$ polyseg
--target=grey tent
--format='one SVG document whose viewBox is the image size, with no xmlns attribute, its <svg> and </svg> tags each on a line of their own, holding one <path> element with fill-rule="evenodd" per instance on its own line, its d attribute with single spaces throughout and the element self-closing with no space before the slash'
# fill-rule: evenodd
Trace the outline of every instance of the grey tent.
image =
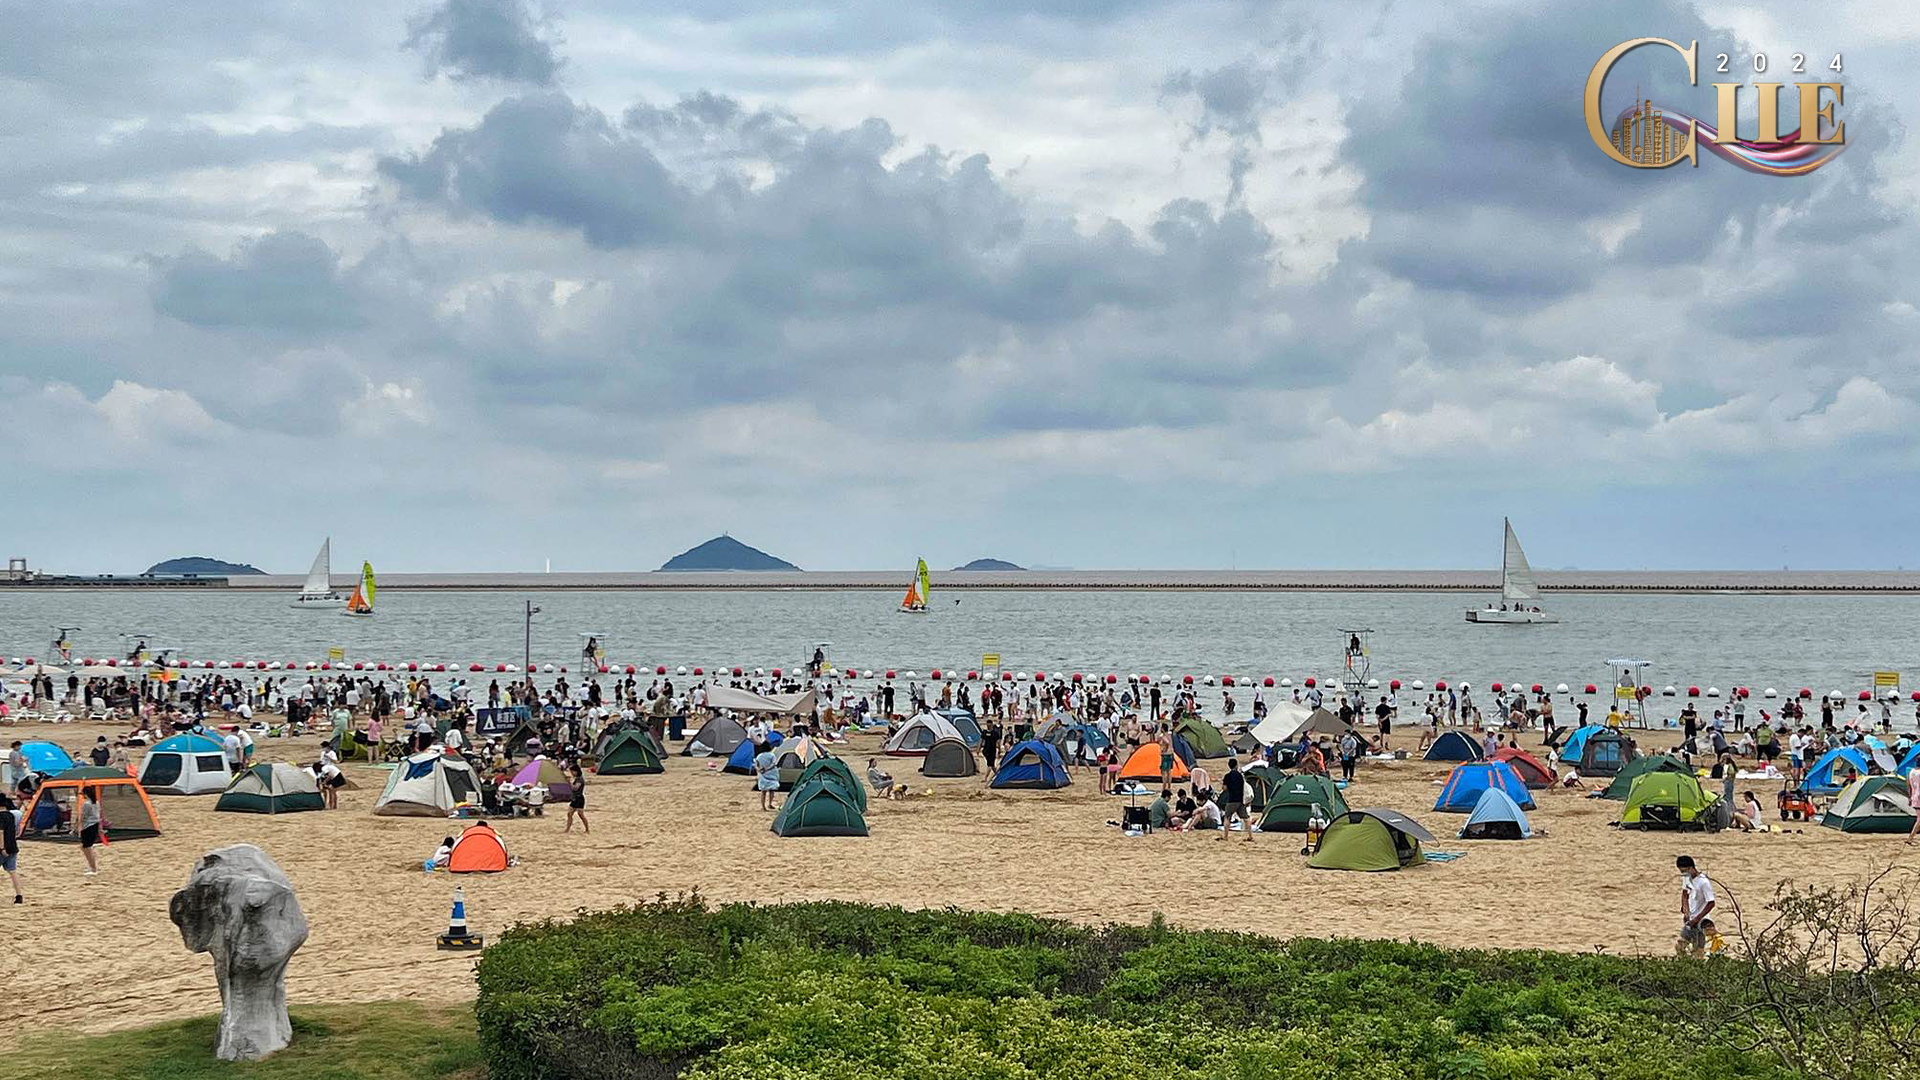
<svg viewBox="0 0 1920 1080">
<path fill-rule="evenodd" d="M 728 756 L 748 739 L 743 725 L 728 717 L 713 717 L 688 742 L 682 752 L 683 756 Z"/>
<path fill-rule="evenodd" d="M 978 762 L 970 747 L 960 738 L 942 738 L 934 743 L 927 751 L 920 770 L 922 775 L 943 778 L 975 776 L 979 771 Z"/>
</svg>

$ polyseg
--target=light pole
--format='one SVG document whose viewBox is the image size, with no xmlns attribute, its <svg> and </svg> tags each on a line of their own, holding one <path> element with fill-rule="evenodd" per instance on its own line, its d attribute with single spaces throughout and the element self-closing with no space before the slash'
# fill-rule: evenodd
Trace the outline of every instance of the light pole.
<svg viewBox="0 0 1920 1080">
<path fill-rule="evenodd" d="M 540 608 L 527 601 L 525 605 L 525 638 L 523 656 L 523 672 L 528 674 L 528 682 L 531 683 L 531 663 L 530 659 L 531 647 L 531 625 L 533 616 L 541 612 Z"/>
</svg>

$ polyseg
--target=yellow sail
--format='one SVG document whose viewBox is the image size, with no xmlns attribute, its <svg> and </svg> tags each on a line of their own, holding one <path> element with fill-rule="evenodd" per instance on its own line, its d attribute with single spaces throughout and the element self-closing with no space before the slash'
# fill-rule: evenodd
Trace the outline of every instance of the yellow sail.
<svg viewBox="0 0 1920 1080">
<path fill-rule="evenodd" d="M 919 599 L 923 604 L 930 602 L 930 579 L 927 565 L 923 558 L 918 560 L 917 579 L 919 586 Z"/>
<path fill-rule="evenodd" d="M 375 579 L 370 563 L 363 563 L 362 580 L 356 587 L 347 604 L 346 613 L 352 615 L 371 615 L 373 611 L 373 601 L 376 589 Z"/>
<path fill-rule="evenodd" d="M 362 587 L 368 608 L 371 609 L 374 602 L 376 589 L 375 577 L 370 562 L 363 562 Z"/>
</svg>

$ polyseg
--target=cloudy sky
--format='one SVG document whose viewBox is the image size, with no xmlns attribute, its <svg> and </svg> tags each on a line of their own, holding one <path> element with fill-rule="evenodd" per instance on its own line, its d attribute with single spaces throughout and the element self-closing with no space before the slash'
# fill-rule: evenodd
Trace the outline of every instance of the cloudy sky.
<svg viewBox="0 0 1920 1080">
<path fill-rule="evenodd" d="M 393 6 L 279 2 L 241 16 L 229 2 L 0 3 L 0 442 L 11 479 L 6 552 L 59 571 L 122 572 L 194 552 L 296 573 L 330 532 L 338 562 L 425 570 L 644 569 L 721 530 L 811 568 L 949 565 L 981 555 L 1077 567 L 1461 567 L 1496 563 L 1499 516 L 1512 515 L 1538 567 L 1848 567 L 1920 566 L 1920 153 L 1905 134 L 1919 107 L 1920 5 L 1726 5 L 1634 0 L 1598 5 L 1107 0 L 614 3 L 597 0 L 445 0 Z M 1586 138 L 1579 98 L 1589 67 L 1615 42 L 1647 34 L 1701 42 L 1704 84 L 1717 53 L 1769 53 L 1773 80 L 1800 51 L 1817 73 L 1843 54 L 1848 151 L 1804 180 L 1749 176 L 1703 154 L 1700 168 L 1640 172 L 1607 162 Z M 1711 121 L 1713 90 L 1688 88 L 1678 59 L 1641 50 L 1609 82 L 1609 114 L 1641 89 Z"/>
</svg>

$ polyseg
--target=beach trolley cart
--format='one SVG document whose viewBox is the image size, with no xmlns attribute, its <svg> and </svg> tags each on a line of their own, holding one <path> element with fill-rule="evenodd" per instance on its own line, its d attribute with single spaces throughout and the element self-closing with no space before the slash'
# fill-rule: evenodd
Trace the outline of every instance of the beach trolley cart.
<svg viewBox="0 0 1920 1080">
<path fill-rule="evenodd" d="M 1611 673 L 1610 681 L 1613 688 L 1614 709 L 1627 717 L 1627 726 L 1648 728 L 1644 702 L 1651 694 L 1651 688 L 1646 681 L 1646 671 L 1651 665 L 1651 661 L 1619 658 L 1606 661 Z"/>
</svg>

